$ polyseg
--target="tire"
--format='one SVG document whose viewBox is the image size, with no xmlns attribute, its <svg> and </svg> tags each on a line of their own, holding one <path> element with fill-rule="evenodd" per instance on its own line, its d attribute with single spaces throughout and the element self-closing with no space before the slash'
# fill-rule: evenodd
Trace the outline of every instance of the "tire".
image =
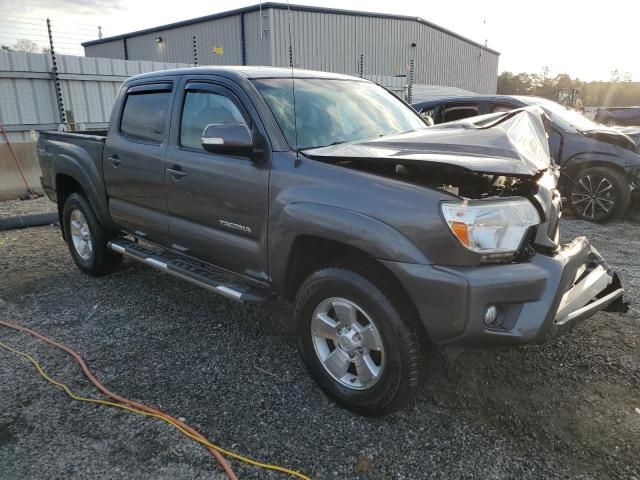
<svg viewBox="0 0 640 480">
<path fill-rule="evenodd" d="M 394 302 L 377 286 L 362 275 L 346 269 L 334 267 L 322 269 L 310 275 L 297 292 L 295 306 L 295 324 L 299 351 L 310 374 L 325 393 L 340 405 L 358 414 L 368 416 L 382 416 L 398 410 L 411 401 L 421 389 L 425 372 L 425 362 L 421 343 L 410 318 L 403 318 L 400 313 L 399 302 Z M 345 332 L 346 325 L 335 312 L 341 311 L 343 319 L 353 306 L 356 310 L 355 319 L 349 331 Z M 325 315 L 337 324 L 331 326 L 329 321 L 319 322 L 320 315 Z M 340 371 L 337 375 L 331 373 L 325 362 L 334 366 L 333 371 Z M 335 328 L 334 341 L 324 337 L 331 335 L 331 328 Z M 345 369 L 345 364 L 349 364 L 345 374 L 339 379 Z M 369 348 L 377 344 L 381 349 Z M 323 332 L 314 336 L 311 332 Z M 341 360 L 332 363 L 334 357 Z M 352 359 L 347 358 L 349 354 L 354 354 Z M 323 361 L 324 354 L 328 360 Z"/>
<path fill-rule="evenodd" d="M 606 122 L 606 126 L 611 127 L 613 127 L 617 125 L 617 123 L 613 120 L 609 120 Z"/>
<path fill-rule="evenodd" d="M 81 193 L 73 193 L 66 199 L 63 210 L 63 223 L 66 241 L 72 256 L 76 264 L 82 272 L 95 276 L 101 276 L 116 270 L 122 260 L 122 256 L 114 252 L 107 247 L 107 242 L 117 236 L 117 232 L 106 230 L 99 222 L 86 198 Z"/>
<path fill-rule="evenodd" d="M 631 191 L 629 183 L 622 174 L 615 170 L 604 167 L 592 167 L 579 171 L 568 186 L 567 199 L 571 210 L 579 218 L 591 221 L 602 222 L 610 219 L 618 215 L 623 215 L 627 209 L 631 199 Z"/>
</svg>

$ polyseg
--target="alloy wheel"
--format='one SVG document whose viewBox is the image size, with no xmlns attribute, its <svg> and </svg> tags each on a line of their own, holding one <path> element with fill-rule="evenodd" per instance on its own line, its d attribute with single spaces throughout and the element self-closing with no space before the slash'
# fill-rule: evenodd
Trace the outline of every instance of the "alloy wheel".
<svg viewBox="0 0 640 480">
<path fill-rule="evenodd" d="M 344 386 L 354 390 L 365 390 L 374 386 L 381 377 L 385 366 L 385 354 L 381 335 L 370 316 L 360 307 L 350 300 L 338 297 L 332 297 L 324 300 L 316 307 L 311 323 L 311 334 L 316 355 L 324 368 L 331 377 Z"/>
<path fill-rule="evenodd" d="M 592 175 L 586 175 L 579 178 L 571 195 L 571 200 L 574 206 L 581 214 L 584 218 L 597 219 L 609 215 L 615 207 L 615 192 L 614 187 L 610 180 L 604 176 Z"/>
<path fill-rule="evenodd" d="M 70 232 L 75 251 L 80 257 L 82 259 L 86 261 L 90 259 L 93 249 L 91 234 L 88 223 L 83 213 L 78 209 L 74 209 L 70 215 Z"/>
</svg>

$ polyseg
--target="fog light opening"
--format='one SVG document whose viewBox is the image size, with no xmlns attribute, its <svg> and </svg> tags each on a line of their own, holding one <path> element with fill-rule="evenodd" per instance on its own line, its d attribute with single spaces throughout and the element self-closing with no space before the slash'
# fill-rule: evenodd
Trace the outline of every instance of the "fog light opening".
<svg viewBox="0 0 640 480">
<path fill-rule="evenodd" d="M 484 315 L 484 323 L 490 327 L 494 327 L 498 326 L 498 316 L 499 312 L 498 308 L 494 305 L 489 305 L 486 309 Z"/>
</svg>

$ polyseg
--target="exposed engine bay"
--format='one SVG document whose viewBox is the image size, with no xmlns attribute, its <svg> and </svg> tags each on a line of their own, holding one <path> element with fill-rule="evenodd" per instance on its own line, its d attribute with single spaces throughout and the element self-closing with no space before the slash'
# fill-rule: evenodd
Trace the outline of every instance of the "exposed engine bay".
<svg viewBox="0 0 640 480">
<path fill-rule="evenodd" d="M 402 163 L 392 164 L 388 161 L 382 162 L 376 162 L 369 159 L 355 159 L 345 160 L 335 159 L 334 164 L 400 180 L 409 183 L 439 189 L 463 198 L 478 199 L 493 197 L 502 197 L 519 196 L 528 197 L 536 193 L 538 176 L 513 176 L 473 172 L 465 169 L 435 165 L 407 165 Z"/>
</svg>

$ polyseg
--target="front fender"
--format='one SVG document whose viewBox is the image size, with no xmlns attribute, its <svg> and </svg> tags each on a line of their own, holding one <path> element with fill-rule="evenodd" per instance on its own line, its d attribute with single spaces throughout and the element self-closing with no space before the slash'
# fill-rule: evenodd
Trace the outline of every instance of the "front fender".
<svg viewBox="0 0 640 480">
<path fill-rule="evenodd" d="M 607 152 L 583 152 L 575 155 L 568 159 L 563 166 L 564 168 L 573 170 L 574 172 L 576 168 L 580 168 L 582 165 L 593 164 L 598 164 L 605 166 L 608 164 L 612 164 L 622 169 L 630 165 L 630 161 L 617 155 Z"/>
<path fill-rule="evenodd" d="M 640 167 L 640 156 L 629 152 L 636 158 L 626 158 L 626 156 L 621 156 L 608 152 L 582 152 L 575 155 L 565 161 L 561 168 L 563 173 L 560 180 L 563 187 L 567 187 L 569 183 L 574 182 L 575 175 L 582 169 L 592 167 L 597 167 L 612 168 L 619 171 L 624 174 L 630 168 L 635 166 Z"/>
<path fill-rule="evenodd" d="M 293 244 L 298 236 L 307 235 L 342 243 L 358 249 L 377 259 L 411 263 L 425 264 L 430 263 L 414 244 L 398 231 L 389 225 L 369 216 L 353 211 L 323 204 L 302 202 L 290 204 L 283 208 L 277 218 L 272 221 L 270 227 L 269 264 L 273 286 L 278 291 L 284 291 L 289 259 Z"/>
</svg>

